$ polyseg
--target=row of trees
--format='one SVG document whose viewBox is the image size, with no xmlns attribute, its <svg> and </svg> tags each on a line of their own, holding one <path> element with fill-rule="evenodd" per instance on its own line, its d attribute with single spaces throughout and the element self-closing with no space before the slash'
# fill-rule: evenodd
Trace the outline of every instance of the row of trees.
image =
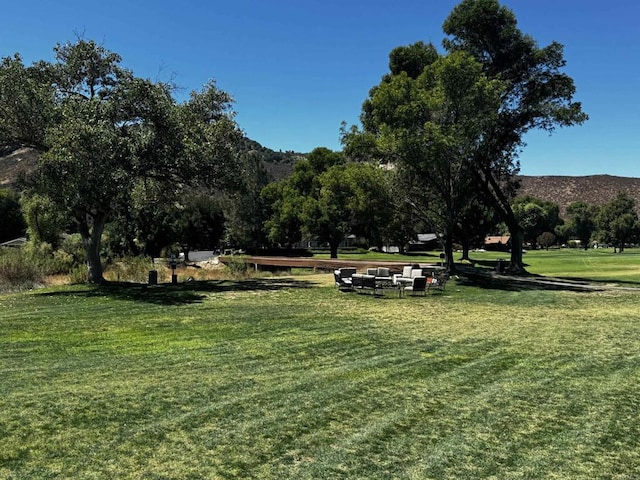
<svg viewBox="0 0 640 480">
<path fill-rule="evenodd" d="M 553 130 L 558 127 L 580 124 L 587 119 L 579 103 L 572 100 L 575 89 L 572 79 L 560 70 L 565 65 L 562 46 L 555 42 L 541 49 L 532 38 L 518 30 L 514 14 L 495 0 L 463 0 L 443 23 L 445 53 L 440 53 L 434 45 L 421 42 L 394 49 L 389 56 L 389 72 L 371 89 L 362 109 L 361 127 L 342 125 L 342 139 L 347 160 L 386 166 L 392 171 L 393 194 L 388 198 L 394 213 L 409 212 L 409 216 L 396 225 L 421 225 L 441 235 L 448 264 L 453 265 L 453 244 L 457 239 L 467 251 L 469 245 L 485 234 L 498 217 L 505 224 L 512 238 L 511 269 L 522 271 L 522 244 L 530 222 L 536 221 L 536 206 L 523 205 L 522 210 L 514 209 L 513 200 L 517 189 L 518 153 L 523 146 L 523 134 L 532 129 Z M 314 224 L 314 217 L 303 201 L 292 202 L 304 206 L 297 210 L 284 199 L 295 198 L 306 190 L 296 188 L 294 178 L 273 199 L 276 206 L 275 219 L 282 225 L 283 215 L 290 220 L 288 226 L 295 226 L 294 218 L 307 230 Z M 340 234 L 320 235 L 335 248 L 335 243 L 344 230 L 340 228 Z M 380 205 L 376 205 L 381 217 L 394 218 Z M 280 232 L 271 228 L 271 237 L 275 240 Z M 358 211 L 351 209 L 351 215 L 358 217 Z M 327 188 L 320 186 L 318 197 Z"/>
<path fill-rule="evenodd" d="M 239 149 L 243 138 L 231 108 L 232 99 L 210 82 L 184 102 L 177 102 L 170 84 L 142 79 L 120 65 L 120 56 L 86 40 L 55 46 L 56 60 L 25 66 L 18 54 L 0 62 L 0 148 L 27 146 L 42 152 L 40 167 L 23 194 L 23 205 L 34 205 L 33 213 L 52 212 L 67 222 L 72 220 L 84 243 L 91 282 L 102 282 L 100 247 L 104 232 L 130 250 L 164 242 L 163 235 L 205 230 L 200 213 L 216 222 L 215 206 L 222 206 L 233 237 L 257 246 L 268 240 L 288 245 L 308 233 L 330 244 L 333 256 L 346 233 L 355 233 L 379 245 L 385 238 L 401 246 L 412 232 L 429 230 L 440 233 L 449 265 L 453 265 L 453 241 L 469 247 L 499 218 L 512 236 L 511 266 L 522 270 L 522 243 L 525 232 L 512 202 L 517 188 L 518 156 L 526 131 L 579 124 L 587 118 L 573 98 L 574 81 L 561 71 L 564 61 L 561 45 L 554 42 L 543 48 L 518 29 L 514 14 L 495 0 L 463 0 L 444 22 L 444 54 L 423 41 L 391 51 L 388 72 L 371 90 L 362 107 L 361 126 L 342 127 L 343 153 L 318 149 L 296 165 L 292 177 L 266 187 L 258 158 Z M 201 195 L 215 199 L 215 205 L 207 205 L 194 199 Z M 208 228 L 213 237 L 220 232 Z"/>
<path fill-rule="evenodd" d="M 304 159 L 296 162 L 292 175 L 288 178 L 268 185 L 262 192 L 262 198 L 267 209 L 265 225 L 269 241 L 289 247 L 307 237 L 313 237 L 329 245 L 332 259 L 337 257 L 338 246 L 350 234 L 365 238 L 369 244 L 381 246 L 389 237 L 391 224 L 395 212 L 389 174 L 383 170 L 369 163 L 346 162 L 344 155 L 324 148 L 317 148 Z"/>
<path fill-rule="evenodd" d="M 516 198 L 512 207 L 524 231 L 524 240 L 534 248 L 538 246 L 546 248 L 559 243 L 567 243 L 571 240 L 578 240 L 581 247 L 587 249 L 595 242 L 612 246 L 622 252 L 627 244 L 640 242 L 640 227 L 635 200 L 624 192 L 620 192 L 606 204 L 599 206 L 580 201 L 574 202 L 567 206 L 565 219 L 560 217 L 560 209 L 557 204 L 527 196 Z"/>
</svg>

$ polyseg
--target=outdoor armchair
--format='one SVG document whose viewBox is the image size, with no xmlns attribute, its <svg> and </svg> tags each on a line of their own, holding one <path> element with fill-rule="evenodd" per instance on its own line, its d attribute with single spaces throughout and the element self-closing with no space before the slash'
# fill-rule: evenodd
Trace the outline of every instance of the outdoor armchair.
<svg viewBox="0 0 640 480">
<path fill-rule="evenodd" d="M 426 295 L 427 281 L 427 277 L 421 276 L 417 276 L 412 279 L 411 284 L 405 286 L 403 290 L 410 292 L 411 295 L 414 296 L 417 294 Z"/>
<path fill-rule="evenodd" d="M 356 267 L 343 267 L 345 268 L 340 268 L 334 271 L 334 278 L 336 287 L 340 290 L 344 291 L 348 291 L 353 290 L 353 276 L 356 272 Z"/>
<path fill-rule="evenodd" d="M 402 274 L 398 274 L 394 275 L 393 279 L 395 284 L 401 285 L 405 285 L 413 283 L 413 279 L 419 276 L 424 276 L 423 269 L 413 266 L 404 266 Z"/>
<path fill-rule="evenodd" d="M 427 284 L 427 290 L 437 290 L 444 291 L 446 284 L 449 279 L 449 273 L 440 273 L 433 276 L 429 278 Z"/>
<path fill-rule="evenodd" d="M 376 277 L 374 275 L 364 274 L 355 274 L 352 276 L 353 288 L 357 291 L 370 291 L 375 294 L 377 289 L 376 281 Z"/>
</svg>

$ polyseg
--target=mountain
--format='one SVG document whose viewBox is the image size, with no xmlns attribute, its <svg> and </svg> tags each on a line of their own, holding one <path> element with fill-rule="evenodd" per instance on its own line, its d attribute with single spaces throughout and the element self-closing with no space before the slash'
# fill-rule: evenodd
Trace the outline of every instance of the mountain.
<svg viewBox="0 0 640 480">
<path fill-rule="evenodd" d="M 35 170 L 39 159 L 39 155 L 37 151 L 29 148 L 20 148 L 16 150 L 0 150 L 0 188 L 9 187 L 15 184 L 19 177 L 24 174 L 25 175 Z"/>
<path fill-rule="evenodd" d="M 262 161 L 269 176 L 269 180 L 279 180 L 289 175 L 293 171 L 293 166 L 297 160 L 304 158 L 304 154 L 291 151 L 275 151 L 263 146 L 257 142 L 245 137 L 240 145 L 240 151 L 247 153 L 252 153 L 259 156 Z M 28 148 L 20 148 L 15 150 L 6 148 L 8 149 L 0 150 L 0 188 L 9 187 L 14 186 L 20 175 L 29 173 L 34 171 L 38 163 L 39 155 L 36 150 Z"/>
<path fill-rule="evenodd" d="M 636 204 L 640 207 L 640 178 L 605 175 L 593 175 L 589 176 L 519 176 L 522 185 L 517 195 L 529 195 L 544 200 L 556 202 L 560 207 L 562 217 L 566 211 L 566 207 L 574 201 L 583 201 L 589 204 L 601 205 L 613 199 L 618 192 L 623 191 L 636 200 Z"/>
<path fill-rule="evenodd" d="M 241 151 L 249 153 L 254 153 L 260 156 L 267 172 L 271 180 L 279 180 L 288 176 L 293 170 L 293 165 L 300 159 L 304 158 L 305 154 L 299 153 L 292 151 L 275 151 L 263 146 L 258 142 L 245 137 L 240 146 Z"/>
<path fill-rule="evenodd" d="M 574 201 L 583 201 L 590 204 L 602 205 L 610 200 L 621 190 L 636 199 L 637 204 L 640 208 L 640 178 L 603 175 L 593 175 L 591 176 L 519 176 L 521 186 L 518 195 L 530 195 L 537 198 L 554 202 L 560 204 L 561 214 L 564 215 L 567 206 Z M 241 150 L 248 153 L 252 152 L 260 157 L 271 180 L 278 180 L 287 176 L 292 172 L 294 163 L 304 157 L 303 153 L 275 151 L 263 146 L 255 141 L 245 138 L 241 146 Z M 13 186 L 21 174 L 27 174 L 35 169 L 38 161 L 38 153 L 34 150 L 26 148 L 21 148 L 16 150 L 0 150 L 0 188 Z"/>
</svg>

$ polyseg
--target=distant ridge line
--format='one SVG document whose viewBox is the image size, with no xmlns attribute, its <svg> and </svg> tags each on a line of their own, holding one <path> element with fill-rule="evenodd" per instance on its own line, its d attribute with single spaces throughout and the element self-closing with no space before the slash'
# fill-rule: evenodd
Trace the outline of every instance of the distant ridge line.
<svg viewBox="0 0 640 480">
<path fill-rule="evenodd" d="M 640 178 L 634 177 L 625 177 L 606 174 L 580 176 L 552 175 L 533 176 L 523 175 L 517 176 L 522 185 L 517 195 L 528 195 L 559 204 L 562 216 L 565 217 L 567 206 L 576 201 L 583 201 L 589 204 L 601 205 L 613 199 L 619 191 L 623 191 L 636 200 L 637 207 L 640 212 Z M 38 161 L 38 153 L 32 149 L 23 148 L 10 152 L 0 152 L 0 188 L 13 188 L 20 174 L 29 174 L 36 168 Z M 247 139 L 244 148 L 248 151 L 254 151 L 260 154 L 271 180 L 277 180 L 287 177 L 292 172 L 295 162 L 305 155 L 293 152 L 275 152 Z"/>
<path fill-rule="evenodd" d="M 634 177 L 624 177 L 605 174 L 598 175 L 576 176 L 559 176 L 555 175 L 541 176 L 519 176 L 522 185 L 517 195 L 528 195 L 559 204 L 562 216 L 564 216 L 567 206 L 572 203 L 578 201 L 600 206 L 608 202 L 615 197 L 618 192 L 624 192 L 636 200 L 636 204 L 640 208 L 640 178 Z"/>
</svg>

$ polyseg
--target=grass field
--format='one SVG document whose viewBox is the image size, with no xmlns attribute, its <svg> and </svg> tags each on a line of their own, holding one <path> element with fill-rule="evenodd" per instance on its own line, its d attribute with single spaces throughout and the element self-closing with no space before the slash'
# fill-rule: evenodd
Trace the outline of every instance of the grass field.
<svg viewBox="0 0 640 480">
<path fill-rule="evenodd" d="M 640 479 L 640 292 L 615 290 L 585 293 L 504 284 L 476 285 L 460 279 L 426 298 L 382 298 L 337 292 L 327 274 L 224 281 L 194 282 L 173 286 L 65 286 L 0 296 L 0 479 L 211 479 L 215 478 L 298 479 L 338 478 L 407 479 Z M 621 278 L 628 284 L 640 281 L 635 251 L 619 255 L 531 252 L 525 258 L 533 273 L 615 282 Z M 491 261 L 491 254 L 478 254 L 478 261 Z"/>
</svg>

